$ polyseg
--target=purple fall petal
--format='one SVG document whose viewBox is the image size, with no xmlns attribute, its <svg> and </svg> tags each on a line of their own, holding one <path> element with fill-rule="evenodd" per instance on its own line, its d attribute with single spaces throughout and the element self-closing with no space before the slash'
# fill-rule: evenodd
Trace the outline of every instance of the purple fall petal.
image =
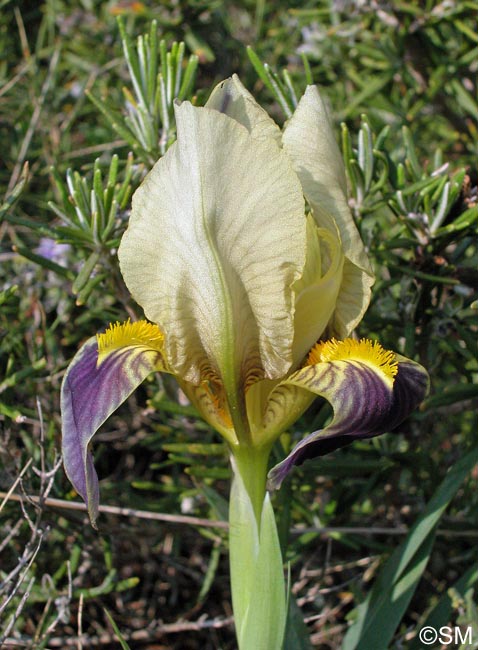
<svg viewBox="0 0 478 650">
<path fill-rule="evenodd" d="M 85 501 L 91 521 L 94 526 L 98 514 L 99 496 L 98 479 L 88 447 L 91 439 L 101 425 L 151 372 L 156 369 L 156 362 L 159 356 L 158 352 L 142 348 L 128 347 L 120 348 L 107 355 L 98 367 L 98 348 L 96 338 L 91 338 L 82 347 L 72 361 L 63 380 L 61 395 L 62 425 L 62 448 L 65 470 L 75 489 Z"/>
<path fill-rule="evenodd" d="M 380 375 L 364 364 L 358 362 L 343 364 L 338 368 L 334 362 L 326 365 L 318 382 L 321 386 L 320 393 L 330 401 L 334 410 L 334 418 L 330 425 L 324 429 L 312 433 L 298 443 L 289 455 L 268 473 L 268 489 L 278 489 L 287 475 L 295 465 L 300 465 L 306 460 L 329 453 L 358 439 L 370 438 L 391 430 L 397 426 L 423 401 L 428 389 L 428 375 L 421 366 L 403 357 L 399 357 L 398 370 L 391 390 L 388 384 L 381 379 Z M 310 372 L 314 373 L 314 367 L 310 366 Z M 335 382 L 336 388 L 332 388 Z"/>
</svg>

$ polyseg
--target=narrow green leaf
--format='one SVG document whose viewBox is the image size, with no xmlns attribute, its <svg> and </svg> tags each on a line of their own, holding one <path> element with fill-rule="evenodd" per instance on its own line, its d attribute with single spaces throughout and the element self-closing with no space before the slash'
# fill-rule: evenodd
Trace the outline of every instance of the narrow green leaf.
<svg viewBox="0 0 478 650">
<path fill-rule="evenodd" d="M 112 157 L 109 169 L 107 182 L 107 186 L 114 186 L 116 182 L 119 163 L 119 158 L 117 154 L 114 154 Z"/>
<path fill-rule="evenodd" d="M 362 116 L 362 124 L 359 132 L 358 143 L 358 161 L 361 169 L 364 175 L 364 184 L 365 188 L 369 188 L 373 175 L 374 165 L 373 144 L 372 133 L 370 127 L 366 121 L 365 116 Z"/>
<path fill-rule="evenodd" d="M 291 118 L 294 106 L 291 100 L 287 97 L 284 86 L 278 76 L 270 67 L 267 63 L 263 65 L 269 80 L 272 92 L 282 109 L 287 118 Z"/>
<path fill-rule="evenodd" d="M 105 273 L 101 273 L 89 279 L 82 289 L 78 292 L 76 303 L 79 306 L 84 305 L 87 301 L 92 292 L 106 277 Z"/>
<path fill-rule="evenodd" d="M 443 187 L 441 196 L 439 204 L 436 211 L 432 222 L 430 226 L 430 231 L 433 233 L 440 227 L 446 217 L 448 213 L 449 204 L 450 182 L 446 182 Z"/>
<path fill-rule="evenodd" d="M 162 448 L 166 451 L 171 452 L 188 453 L 196 455 L 213 456 L 224 456 L 225 450 L 224 445 L 219 443 L 215 444 L 210 443 L 206 444 L 196 443 L 170 443 L 164 444 Z"/>
<path fill-rule="evenodd" d="M 464 212 L 451 223 L 438 229 L 435 234 L 438 236 L 444 235 L 462 230 L 471 226 L 478 220 L 478 205 L 470 208 Z"/>
<path fill-rule="evenodd" d="M 376 160 L 379 161 L 381 169 L 377 180 L 371 185 L 370 190 L 370 195 L 385 187 L 388 178 L 390 173 L 390 166 L 388 157 L 381 151 L 373 148 L 373 155 Z"/>
<path fill-rule="evenodd" d="M 73 280 L 74 276 L 73 272 L 67 268 L 56 263 L 49 259 L 35 253 L 28 248 L 21 246 L 14 246 L 13 249 L 17 253 L 42 267 L 55 273 L 69 280 Z"/>
<path fill-rule="evenodd" d="M 307 85 L 313 85 L 313 78 L 310 65 L 307 57 L 305 53 L 301 53 L 301 59 L 304 67 L 304 71 Z"/>
<path fill-rule="evenodd" d="M 377 95 L 382 88 L 387 84 L 388 84 L 391 78 L 391 73 L 387 73 L 382 76 L 369 81 L 362 91 L 354 95 L 354 97 L 347 103 L 347 107 L 340 113 L 340 118 L 341 120 L 345 119 L 354 112 L 357 107 L 363 104 L 372 96 Z"/>
<path fill-rule="evenodd" d="M 117 191 L 116 195 L 116 199 L 121 210 L 122 210 L 126 207 L 131 189 L 130 183 L 133 175 L 133 155 L 129 151 L 124 172 L 124 179 L 120 187 Z"/>
<path fill-rule="evenodd" d="M 472 96 L 464 87 L 461 81 L 457 79 L 453 79 L 450 81 L 453 91 L 453 96 L 454 98 L 465 112 L 466 114 L 470 114 L 474 120 L 478 120 L 478 104 Z"/>
<path fill-rule="evenodd" d="M 191 91 L 193 85 L 196 72 L 198 66 L 199 60 L 198 56 L 193 54 L 189 58 L 184 74 L 179 92 L 177 98 L 181 101 L 188 97 Z"/>
<path fill-rule="evenodd" d="M 292 80 L 287 70 L 285 68 L 283 71 L 283 78 L 289 94 L 290 102 L 295 109 L 298 103 L 297 94 L 293 85 Z"/>
<path fill-rule="evenodd" d="M 52 166 L 50 169 L 50 174 L 52 175 L 55 186 L 60 196 L 61 201 L 63 209 L 68 210 L 68 216 L 74 219 L 75 215 L 74 209 L 69 199 L 69 195 L 68 188 L 59 174 L 56 168 Z"/>
<path fill-rule="evenodd" d="M 466 400 L 478 397 L 478 384 L 459 384 L 446 386 L 445 390 L 432 396 L 425 401 L 423 407 L 427 409 L 432 409 L 437 407 L 448 406 Z"/>
<path fill-rule="evenodd" d="M 478 461 L 478 448 L 471 451 L 453 466 L 412 528 L 404 541 L 394 552 L 382 568 L 371 591 L 365 600 L 357 609 L 357 618 L 346 634 L 342 648 L 346 650 L 386 650 L 391 639 L 405 612 L 427 563 L 433 544 L 436 527 L 444 511 L 463 482 Z"/>
<path fill-rule="evenodd" d="M 289 602 L 287 622 L 285 637 L 283 646 L 283 650 L 313 650 L 308 629 L 304 622 L 302 613 L 296 602 L 295 599 L 291 593 L 289 597 Z"/>
<path fill-rule="evenodd" d="M 416 155 L 416 152 L 413 140 L 413 137 L 409 128 L 403 125 L 402 130 L 402 134 L 404 141 L 406 149 L 407 154 L 407 158 L 406 162 L 408 162 L 415 179 L 419 179 L 422 173 L 422 171 Z"/>
<path fill-rule="evenodd" d="M 166 79 L 168 73 L 167 68 L 167 49 L 166 42 L 163 38 L 159 44 L 160 59 L 160 63 L 161 69 L 160 73 L 163 79 Z"/>
<path fill-rule="evenodd" d="M 228 480 L 230 477 L 230 472 L 228 468 L 218 467 L 202 467 L 197 465 L 195 466 L 191 466 L 186 469 L 185 473 L 196 478 L 205 479 L 224 480 Z"/>
<path fill-rule="evenodd" d="M 123 48 L 124 55 L 127 63 L 130 74 L 130 76 L 137 99 L 142 105 L 147 106 L 147 99 L 145 96 L 143 86 L 143 77 L 138 54 L 135 50 L 132 42 L 126 31 L 124 24 L 120 16 L 118 18 L 118 22 Z M 137 45 L 139 51 L 141 44 L 143 37 L 139 37 Z"/>
<path fill-rule="evenodd" d="M 15 215 L 7 213 L 3 215 L 3 219 L 9 223 L 16 225 L 23 226 L 35 232 L 40 235 L 43 235 L 47 237 L 55 238 L 55 229 L 49 227 L 48 225 L 39 223 L 29 219 L 23 217 L 19 217 Z"/>
<path fill-rule="evenodd" d="M 118 639 L 121 646 L 122 650 L 131 650 L 130 647 L 122 635 L 116 623 L 109 612 L 106 608 L 102 608 L 107 617 Z"/>
<path fill-rule="evenodd" d="M 207 42 L 199 33 L 192 30 L 190 26 L 185 30 L 184 39 L 189 49 L 200 57 L 202 62 L 212 63 L 215 59 L 215 54 Z"/>
<path fill-rule="evenodd" d="M 175 63 L 173 55 L 171 52 L 168 52 L 167 59 L 167 94 L 168 108 L 170 111 L 174 97 L 173 95 L 174 73 L 174 69 Z"/>
<path fill-rule="evenodd" d="M 2 219 L 13 206 L 19 198 L 21 194 L 28 179 L 28 163 L 25 163 L 22 172 L 20 179 L 14 187 L 10 194 L 6 197 L 4 203 L 0 207 L 0 222 Z"/>
<path fill-rule="evenodd" d="M 85 94 L 107 119 L 114 131 L 132 147 L 134 151 L 141 149 L 135 137 L 128 128 L 126 128 L 122 122 L 122 117 L 109 107 L 107 103 L 96 97 L 90 91 L 85 91 Z"/>
<path fill-rule="evenodd" d="M 227 500 L 212 487 L 206 484 L 199 485 L 200 493 L 203 494 L 213 512 L 213 517 L 220 520 L 224 521 L 228 520 L 229 505 Z"/>
<path fill-rule="evenodd" d="M 180 91 L 182 71 L 182 66 L 184 55 L 185 50 L 185 46 L 184 42 L 180 42 L 177 47 L 177 51 L 175 61 L 175 74 L 174 89 L 173 94 L 174 98 L 178 97 L 179 91 Z"/>
<path fill-rule="evenodd" d="M 291 117 L 292 111 L 288 103 L 284 93 L 284 90 L 280 81 L 274 73 L 270 69 L 268 65 L 263 63 L 253 49 L 248 45 L 247 50 L 248 56 L 258 76 L 276 99 L 287 117 Z"/>
<path fill-rule="evenodd" d="M 87 259 L 84 263 L 78 275 L 75 279 L 72 285 L 72 289 L 75 294 L 79 293 L 87 283 L 94 269 L 100 258 L 100 253 L 96 252 L 91 253 Z"/>
<path fill-rule="evenodd" d="M 415 194 L 419 193 L 422 197 L 431 192 L 435 190 L 437 186 L 441 183 L 441 177 L 428 177 L 408 185 L 401 190 L 402 196 L 411 196 Z"/>
<path fill-rule="evenodd" d="M 348 178 L 350 182 L 352 196 L 357 196 L 357 186 L 354 173 L 352 167 L 352 161 L 354 157 L 352 142 L 349 131 L 345 123 L 341 122 L 341 135 L 342 153 Z"/>
<path fill-rule="evenodd" d="M 408 266 L 395 264 L 390 261 L 388 264 L 389 268 L 399 271 L 401 273 L 434 283 L 442 284 L 455 285 L 459 284 L 459 280 L 453 277 L 441 276 L 431 274 L 417 271 L 413 268 L 409 268 Z"/>
<path fill-rule="evenodd" d="M 0 384 L 0 393 L 1 393 L 8 388 L 10 388 L 22 382 L 27 378 L 41 370 L 43 370 L 46 366 L 46 359 L 42 358 L 32 363 L 31 365 L 13 373 L 8 375 Z"/>
<path fill-rule="evenodd" d="M 207 568 L 201 588 L 197 598 L 197 602 L 200 603 L 205 599 L 211 588 L 214 582 L 215 577 L 217 573 L 221 552 L 221 546 L 215 545 L 212 549 Z"/>
</svg>

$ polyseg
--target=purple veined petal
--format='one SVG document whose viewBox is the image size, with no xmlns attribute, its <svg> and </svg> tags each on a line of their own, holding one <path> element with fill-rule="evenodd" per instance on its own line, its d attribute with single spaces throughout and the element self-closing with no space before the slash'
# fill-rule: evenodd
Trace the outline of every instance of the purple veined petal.
<svg viewBox="0 0 478 650">
<path fill-rule="evenodd" d="M 89 448 L 89 443 L 97 430 L 151 372 L 164 369 L 160 350 L 159 327 L 142 321 L 113 326 L 103 337 L 109 337 L 99 355 L 97 337 L 89 339 L 74 357 L 64 377 L 61 394 L 62 428 L 62 449 L 65 471 L 75 489 L 84 500 L 93 526 L 98 515 L 99 491 L 98 479 Z M 155 333 L 158 338 L 154 339 L 150 333 Z"/>
<path fill-rule="evenodd" d="M 297 444 L 290 454 L 270 471 L 268 477 L 268 489 L 277 489 L 294 466 L 300 465 L 306 460 L 329 453 L 358 439 L 370 438 L 391 430 L 397 426 L 422 402 L 428 391 L 428 376 L 423 367 L 412 361 L 396 355 L 396 374 L 392 378 L 372 364 L 356 359 L 346 359 L 323 362 L 307 366 L 295 373 L 284 383 L 302 387 L 322 396 L 330 402 L 334 411 L 334 419 L 325 429 L 313 432 Z"/>
</svg>

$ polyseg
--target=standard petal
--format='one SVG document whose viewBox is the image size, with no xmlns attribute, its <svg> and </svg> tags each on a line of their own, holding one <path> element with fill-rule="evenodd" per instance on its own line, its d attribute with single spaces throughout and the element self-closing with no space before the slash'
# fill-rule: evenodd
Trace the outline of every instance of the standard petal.
<svg viewBox="0 0 478 650">
<path fill-rule="evenodd" d="M 244 126 L 254 138 L 269 138 L 276 141 L 279 146 L 281 145 L 281 133 L 280 129 L 263 108 L 258 104 L 253 96 L 242 84 L 238 76 L 234 74 L 232 77 L 223 81 L 216 86 L 208 100 L 205 106 L 218 111 L 227 115 Z"/>
<path fill-rule="evenodd" d="M 295 373 L 275 390 L 283 393 L 293 389 L 307 390 L 326 399 L 332 405 L 334 412 L 333 420 L 325 429 L 314 432 L 302 440 L 284 460 L 269 472 L 269 489 L 278 488 L 293 466 L 302 464 L 305 460 L 328 453 L 359 439 L 372 437 L 393 429 L 405 419 L 423 400 L 428 390 L 428 375 L 422 366 L 410 360 L 386 351 L 377 344 L 366 341 L 357 342 L 350 340 L 330 343 L 333 354 L 324 354 L 326 360 L 305 367 Z"/>
<path fill-rule="evenodd" d="M 348 206 L 345 170 L 342 157 L 334 136 L 325 105 L 316 87 L 309 86 L 284 130 L 283 137 L 283 145 L 301 182 L 304 194 L 312 210 L 318 225 L 333 232 L 338 228 L 345 256 L 350 262 L 343 291 L 339 293 L 336 310 L 338 314 L 337 321 L 340 325 L 340 329 L 332 332 L 339 337 L 347 336 L 361 319 L 368 305 L 370 298 L 370 288 L 373 283 L 373 274 L 364 247 Z M 350 301 L 350 285 L 361 291 L 354 294 L 354 300 Z"/>
<path fill-rule="evenodd" d="M 356 265 L 365 270 L 370 271 L 369 262 L 357 229 L 353 221 L 347 201 L 347 189 L 344 163 L 333 132 L 326 107 L 316 86 L 308 86 L 294 113 L 286 125 L 283 135 L 283 144 L 285 150 L 292 160 L 294 169 L 298 174 L 307 200 L 311 206 L 319 226 L 333 228 L 333 222 L 337 224 L 345 253 Z"/>
<path fill-rule="evenodd" d="M 336 308 L 337 297 L 342 284 L 344 262 L 344 258 L 338 237 L 326 229 L 317 227 L 311 215 L 307 216 L 307 249 L 306 262 L 303 275 L 293 286 L 295 294 L 295 308 L 294 323 L 295 327 L 293 347 L 293 369 L 297 369 L 313 345 L 320 339 Z"/>
<path fill-rule="evenodd" d="M 291 286 L 301 273 L 305 262 L 305 223 L 302 190 L 286 156 L 272 139 L 255 139 L 238 122 L 212 109 L 197 108 L 186 102 L 176 108 L 178 140 L 155 166 L 133 197 L 133 209 L 129 226 L 120 245 L 119 256 L 122 273 L 133 296 L 144 309 L 148 318 L 159 324 L 166 335 L 166 355 L 176 374 L 186 381 L 197 384 L 206 379 L 223 382 L 230 405 L 233 419 L 245 385 L 263 376 L 277 377 L 285 374 L 292 362 L 293 318 L 293 296 Z"/>
<path fill-rule="evenodd" d="M 345 256 L 342 272 L 342 279 L 340 288 L 338 292 L 336 306 L 328 326 L 327 331 L 328 335 L 343 339 L 347 338 L 361 321 L 368 304 L 371 293 L 371 287 L 373 283 L 373 279 L 366 273 L 359 268 Z"/>
<path fill-rule="evenodd" d="M 163 337 L 157 326 L 142 321 L 112 326 L 106 333 L 88 340 L 74 357 L 64 377 L 61 392 L 62 432 L 62 450 L 65 470 L 75 489 L 85 501 L 91 521 L 94 526 L 98 514 L 99 492 L 98 479 L 88 447 L 91 439 L 101 425 L 153 370 L 164 370 L 162 353 Z"/>
</svg>

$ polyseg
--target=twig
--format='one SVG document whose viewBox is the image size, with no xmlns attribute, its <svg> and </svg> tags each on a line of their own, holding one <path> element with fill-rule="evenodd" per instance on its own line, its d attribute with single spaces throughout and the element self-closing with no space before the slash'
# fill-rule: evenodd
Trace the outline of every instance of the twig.
<svg viewBox="0 0 478 650">
<path fill-rule="evenodd" d="M 18 579 L 11 592 L 0 606 L 0 613 L 5 609 L 8 604 L 13 598 L 17 592 L 27 575 L 27 574 L 37 555 L 41 545 L 43 537 L 43 533 L 38 534 L 38 540 L 35 549 L 31 552 L 28 544 L 25 549 L 24 554 L 14 569 L 6 577 L 2 583 L 6 585 L 20 572 L 23 567 L 25 568 L 22 574 Z M 0 645 L 2 641 L 4 637 L 0 637 Z"/>
<path fill-rule="evenodd" d="M 5 492 L 0 492 L 0 496 L 4 497 L 2 502 L 0 505 L 0 513 L 8 500 L 10 500 L 11 496 L 15 489 L 17 485 L 21 480 L 26 471 L 31 464 L 34 458 L 30 458 L 13 483 L 8 492 L 4 493 Z"/>
<path fill-rule="evenodd" d="M 77 619 L 78 631 L 77 650 L 83 650 L 83 642 L 82 644 L 83 635 L 82 620 L 83 610 L 84 596 L 82 592 L 80 595 L 78 610 Z"/>
<path fill-rule="evenodd" d="M 370 535 L 389 535 L 396 536 L 407 535 L 411 529 L 404 527 L 391 528 L 385 527 L 330 527 L 314 527 L 302 528 L 298 527 L 291 530 L 292 535 L 300 535 L 309 533 L 330 534 L 354 534 L 367 536 Z M 437 535 L 443 537 L 478 538 L 478 530 L 473 530 L 458 531 L 447 529 L 437 529 Z"/>
<path fill-rule="evenodd" d="M 0 97 L 7 93 L 26 73 L 32 65 L 32 60 L 30 60 L 23 64 L 23 66 L 19 70 L 15 76 L 13 77 L 0 88 Z"/>
<path fill-rule="evenodd" d="M 101 154 L 105 152 L 117 149 L 126 145 L 126 140 L 118 139 L 111 142 L 99 144 L 77 149 L 66 153 L 63 155 L 64 160 L 69 160 L 80 157 L 86 157 L 91 156 L 94 154 Z"/>
<path fill-rule="evenodd" d="M 128 642 L 143 642 L 152 641 L 160 638 L 165 635 L 185 632 L 198 631 L 206 629 L 219 629 L 233 625 L 233 617 L 208 619 L 202 616 L 198 621 L 182 621 L 170 624 L 160 624 L 146 630 L 140 630 L 134 631 L 129 635 L 125 634 L 124 639 Z M 100 636 L 95 637 L 84 635 L 81 640 L 85 647 L 91 648 L 118 642 L 115 635 L 105 633 Z M 49 639 L 48 644 L 50 648 L 78 647 L 79 637 L 73 637 L 65 638 L 63 637 L 56 637 Z"/>
<path fill-rule="evenodd" d="M 15 611 L 12 615 L 4 633 L 0 638 L 0 647 L 4 647 L 3 642 L 7 640 L 7 636 L 11 631 L 16 621 L 20 615 L 25 604 L 30 594 L 33 585 L 36 577 L 32 577 Z"/>
<path fill-rule="evenodd" d="M 100 505 L 99 511 L 106 514 L 165 522 L 181 525 L 189 525 L 213 528 L 228 529 L 229 525 L 226 521 L 208 519 L 183 515 L 176 515 L 146 511 L 132 508 Z M 297 527 L 291 529 L 291 534 L 298 535 L 313 533 L 330 535 L 335 534 L 354 534 L 366 536 L 371 535 L 384 535 L 399 536 L 408 534 L 409 529 L 405 527 L 390 528 L 386 527 L 340 527 L 326 526 L 324 527 L 309 527 L 305 528 Z M 84 503 L 53 498 L 46 498 L 41 501 L 46 507 L 54 507 L 86 512 L 87 508 Z M 447 529 L 437 529 L 437 535 L 452 538 L 478 538 L 478 531 L 472 530 L 459 531 Z M 20 502 L 25 498 L 20 495 L 9 493 L 9 500 Z M 39 503 L 39 497 L 28 495 L 26 498 L 34 503 Z M 0 498 L 8 494 L 0 491 Z"/>
<path fill-rule="evenodd" d="M 23 523 L 23 521 L 20 517 L 16 523 L 10 530 L 4 539 L 0 543 L 0 554 L 5 549 L 13 538 L 18 534 Z"/>
<path fill-rule="evenodd" d="M 23 56 L 27 61 L 31 59 L 31 54 L 29 46 L 26 32 L 25 27 L 21 13 L 18 7 L 14 7 L 14 13 L 17 24 L 19 35 L 20 40 L 22 47 Z"/>
<path fill-rule="evenodd" d="M 100 512 L 114 515 L 167 522 L 175 524 L 185 524 L 189 525 L 207 527 L 227 529 L 229 524 L 224 521 L 213 520 L 183 515 L 175 515 L 113 506 L 99 505 Z M 45 506 L 62 508 L 86 512 L 87 509 L 85 503 L 68 501 L 54 498 L 46 498 L 41 501 Z M 23 501 L 25 497 L 15 494 L 9 493 L 9 500 L 20 502 Z M 27 499 L 39 504 L 40 500 L 39 496 L 28 495 Z M 0 497 L 7 494 L 0 491 Z"/>
</svg>

